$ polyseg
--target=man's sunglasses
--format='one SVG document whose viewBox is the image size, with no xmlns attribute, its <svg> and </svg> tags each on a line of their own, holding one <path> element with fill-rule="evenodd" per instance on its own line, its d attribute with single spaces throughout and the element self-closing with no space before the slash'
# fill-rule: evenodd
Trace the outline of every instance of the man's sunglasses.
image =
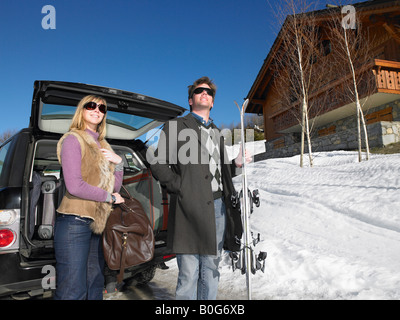
<svg viewBox="0 0 400 320">
<path fill-rule="evenodd" d="M 214 91 L 212 89 L 204 87 L 200 87 L 196 88 L 193 92 L 193 94 L 201 94 L 205 90 L 208 95 L 213 97 L 214 95 Z"/>
<path fill-rule="evenodd" d="M 92 101 L 93 102 L 89 102 L 84 105 L 84 108 L 90 111 L 95 110 L 97 106 L 98 107 L 100 112 L 104 114 L 106 113 L 107 109 L 105 105 L 103 104 L 98 104 Z"/>
</svg>

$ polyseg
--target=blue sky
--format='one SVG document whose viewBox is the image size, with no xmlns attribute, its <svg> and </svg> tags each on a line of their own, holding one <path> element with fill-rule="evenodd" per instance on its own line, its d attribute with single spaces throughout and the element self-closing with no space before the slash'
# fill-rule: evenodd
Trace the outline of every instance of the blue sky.
<svg viewBox="0 0 400 320">
<path fill-rule="evenodd" d="M 211 115 L 217 125 L 239 123 L 239 113 L 233 100 L 242 103 L 256 77 L 280 27 L 279 22 L 275 19 L 267 0 L 206 0 L 200 1 L 182 0 L 0 0 L 0 79 L 1 100 L 0 133 L 9 129 L 16 130 L 28 126 L 34 80 L 53 80 L 78 82 L 110 87 L 140 93 L 171 102 L 187 108 L 187 86 L 200 77 L 206 75 L 213 79 L 219 88 Z M 56 30 L 46 30 L 42 28 L 42 20 L 46 15 L 41 12 L 44 5 L 53 5 L 56 11 Z"/>
</svg>

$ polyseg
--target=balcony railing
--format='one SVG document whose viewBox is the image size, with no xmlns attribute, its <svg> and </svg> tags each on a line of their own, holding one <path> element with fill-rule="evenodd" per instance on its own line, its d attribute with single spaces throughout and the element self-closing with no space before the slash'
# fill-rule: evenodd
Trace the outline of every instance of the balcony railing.
<svg viewBox="0 0 400 320">
<path fill-rule="evenodd" d="M 373 67 L 373 72 L 375 76 L 376 80 L 376 84 L 378 92 L 393 93 L 400 94 L 400 62 L 396 62 L 376 59 L 374 69 Z"/>
<path fill-rule="evenodd" d="M 365 67 L 358 71 L 359 80 L 358 88 L 360 99 L 375 93 L 391 93 L 400 94 L 400 62 L 389 61 L 385 60 L 375 59 L 371 65 Z M 316 92 L 310 95 L 309 102 L 309 119 L 313 118 L 338 108 L 352 102 L 354 98 L 348 93 L 349 83 L 352 79 L 350 74 L 344 78 L 333 81 Z M 290 105 L 285 105 L 278 103 L 273 106 L 269 117 L 274 120 L 274 126 L 276 131 L 280 131 L 299 124 L 300 114 L 300 103 L 297 101 Z M 363 72 L 370 69 L 373 72 Z"/>
</svg>

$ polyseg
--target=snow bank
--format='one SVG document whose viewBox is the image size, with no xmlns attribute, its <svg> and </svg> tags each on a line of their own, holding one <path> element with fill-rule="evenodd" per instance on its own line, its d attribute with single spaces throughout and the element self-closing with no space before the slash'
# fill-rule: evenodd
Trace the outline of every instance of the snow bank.
<svg viewBox="0 0 400 320">
<path fill-rule="evenodd" d="M 262 241 L 256 246 L 256 252 L 268 251 L 265 274 L 259 271 L 253 277 L 253 299 L 400 299 L 400 199 L 400 155 L 372 155 L 370 160 L 359 163 L 356 152 L 335 151 L 315 154 L 314 167 L 299 168 L 299 156 L 280 159 L 271 159 L 254 163 L 248 165 L 249 185 L 251 189 L 259 188 L 261 207 L 255 209 L 250 221 L 255 233 L 260 232 Z M 232 272 L 229 258 L 225 256 L 221 272 L 220 293 L 243 288 L 243 295 L 235 298 L 245 298 L 245 277 L 238 271 Z M 233 179 L 238 190 L 241 186 L 240 176 Z M 263 148 L 263 143 L 254 143 L 256 154 L 259 147 Z"/>
</svg>

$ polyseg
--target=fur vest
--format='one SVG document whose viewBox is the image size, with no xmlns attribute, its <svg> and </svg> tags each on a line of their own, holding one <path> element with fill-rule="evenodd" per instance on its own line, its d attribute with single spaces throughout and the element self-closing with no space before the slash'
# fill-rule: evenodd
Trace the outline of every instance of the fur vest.
<svg viewBox="0 0 400 320">
<path fill-rule="evenodd" d="M 89 184 L 103 189 L 111 193 L 113 192 L 114 184 L 114 171 L 115 165 L 109 162 L 102 154 L 96 142 L 92 136 L 84 131 L 72 129 L 63 136 L 59 141 L 57 147 L 57 154 L 59 162 L 61 163 L 61 150 L 64 139 L 69 135 L 73 135 L 78 139 L 81 149 L 81 172 L 83 180 Z M 93 201 L 80 198 L 73 196 L 67 190 L 57 211 L 63 214 L 70 214 L 93 219 L 91 226 L 92 231 L 97 234 L 101 234 L 105 227 L 107 220 L 112 208 L 111 203 Z M 109 144 L 104 139 L 100 142 L 101 148 L 112 150 Z"/>
</svg>

